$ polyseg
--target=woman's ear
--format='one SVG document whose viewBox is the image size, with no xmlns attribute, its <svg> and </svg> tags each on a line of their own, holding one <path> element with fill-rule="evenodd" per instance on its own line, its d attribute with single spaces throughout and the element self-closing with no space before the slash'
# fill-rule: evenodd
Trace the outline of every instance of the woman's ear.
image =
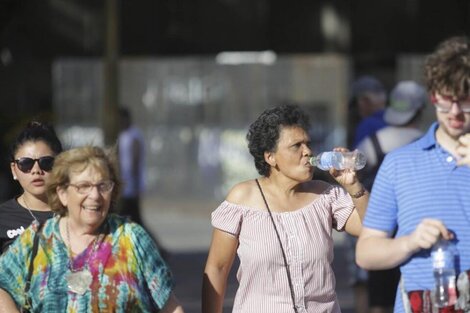
<svg viewBox="0 0 470 313">
<path fill-rule="evenodd" d="M 62 205 L 65 207 L 67 207 L 68 199 L 67 189 L 62 186 L 57 186 L 56 188 L 56 192 Z"/>
<path fill-rule="evenodd" d="M 16 163 L 12 162 L 10 164 L 11 173 L 14 180 L 17 180 L 16 170 L 15 168 L 15 164 Z"/>
<path fill-rule="evenodd" d="M 273 152 L 266 151 L 265 153 L 264 151 L 264 158 L 267 163 L 272 167 L 276 166 L 276 162 L 275 157 Z"/>
</svg>

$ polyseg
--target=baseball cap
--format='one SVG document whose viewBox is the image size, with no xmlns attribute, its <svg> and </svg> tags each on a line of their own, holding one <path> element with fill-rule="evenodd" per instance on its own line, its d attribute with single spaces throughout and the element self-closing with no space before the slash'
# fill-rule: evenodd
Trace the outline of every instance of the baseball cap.
<svg viewBox="0 0 470 313">
<path fill-rule="evenodd" d="M 385 92 L 385 89 L 383 85 L 379 80 L 372 76 L 368 75 L 364 75 L 364 76 L 359 77 L 352 85 L 351 93 L 352 97 L 357 97 L 361 95 L 366 92 L 373 92 L 377 93 L 381 92 Z"/>
<path fill-rule="evenodd" d="M 400 81 L 390 93 L 390 101 L 389 106 L 385 109 L 384 118 L 385 122 L 390 125 L 400 126 L 409 122 L 424 105 L 427 99 L 424 87 L 413 81 Z"/>
</svg>

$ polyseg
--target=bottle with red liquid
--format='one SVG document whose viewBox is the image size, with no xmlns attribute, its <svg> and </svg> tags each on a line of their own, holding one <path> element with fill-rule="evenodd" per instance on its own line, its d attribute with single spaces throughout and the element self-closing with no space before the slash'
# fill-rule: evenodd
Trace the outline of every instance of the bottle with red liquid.
<svg viewBox="0 0 470 313">
<path fill-rule="evenodd" d="M 431 253 L 433 264 L 433 271 L 435 282 L 434 297 L 436 306 L 440 308 L 454 305 L 457 301 L 456 278 L 456 272 L 455 263 L 458 252 L 455 244 L 450 241 L 440 239 L 434 246 Z"/>
</svg>

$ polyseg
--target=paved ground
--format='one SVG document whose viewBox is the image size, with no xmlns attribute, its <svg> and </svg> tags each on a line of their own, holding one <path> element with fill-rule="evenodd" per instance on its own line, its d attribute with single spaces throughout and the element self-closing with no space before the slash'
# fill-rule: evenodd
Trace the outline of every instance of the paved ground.
<svg viewBox="0 0 470 313">
<path fill-rule="evenodd" d="M 176 293 L 185 308 L 186 313 L 199 313 L 202 275 L 211 236 L 210 211 L 216 207 L 217 203 L 205 201 L 164 201 L 156 197 L 147 197 L 144 202 L 143 217 L 147 227 L 158 239 L 162 245 L 168 250 L 169 254 L 168 260 L 174 274 L 176 283 Z M 348 276 L 346 271 L 347 263 L 345 256 L 345 249 L 341 235 L 337 235 L 336 241 L 334 266 L 337 279 L 337 292 L 343 313 L 352 313 L 353 299 L 352 293 L 347 283 Z M 237 285 L 234 275 L 236 263 L 230 276 L 226 299 L 224 312 L 231 312 L 231 306 Z"/>
</svg>

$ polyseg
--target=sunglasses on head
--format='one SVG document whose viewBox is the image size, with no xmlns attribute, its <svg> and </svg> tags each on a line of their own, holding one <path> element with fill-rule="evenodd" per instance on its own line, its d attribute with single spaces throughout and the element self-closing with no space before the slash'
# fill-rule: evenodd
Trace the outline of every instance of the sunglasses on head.
<svg viewBox="0 0 470 313">
<path fill-rule="evenodd" d="M 52 169 L 54 162 L 54 157 L 50 156 L 45 156 L 37 159 L 30 158 L 28 157 L 24 157 L 14 160 L 17 166 L 21 171 L 25 173 L 29 173 L 34 166 L 35 162 L 37 161 L 39 166 L 41 170 L 48 172 Z"/>
</svg>

